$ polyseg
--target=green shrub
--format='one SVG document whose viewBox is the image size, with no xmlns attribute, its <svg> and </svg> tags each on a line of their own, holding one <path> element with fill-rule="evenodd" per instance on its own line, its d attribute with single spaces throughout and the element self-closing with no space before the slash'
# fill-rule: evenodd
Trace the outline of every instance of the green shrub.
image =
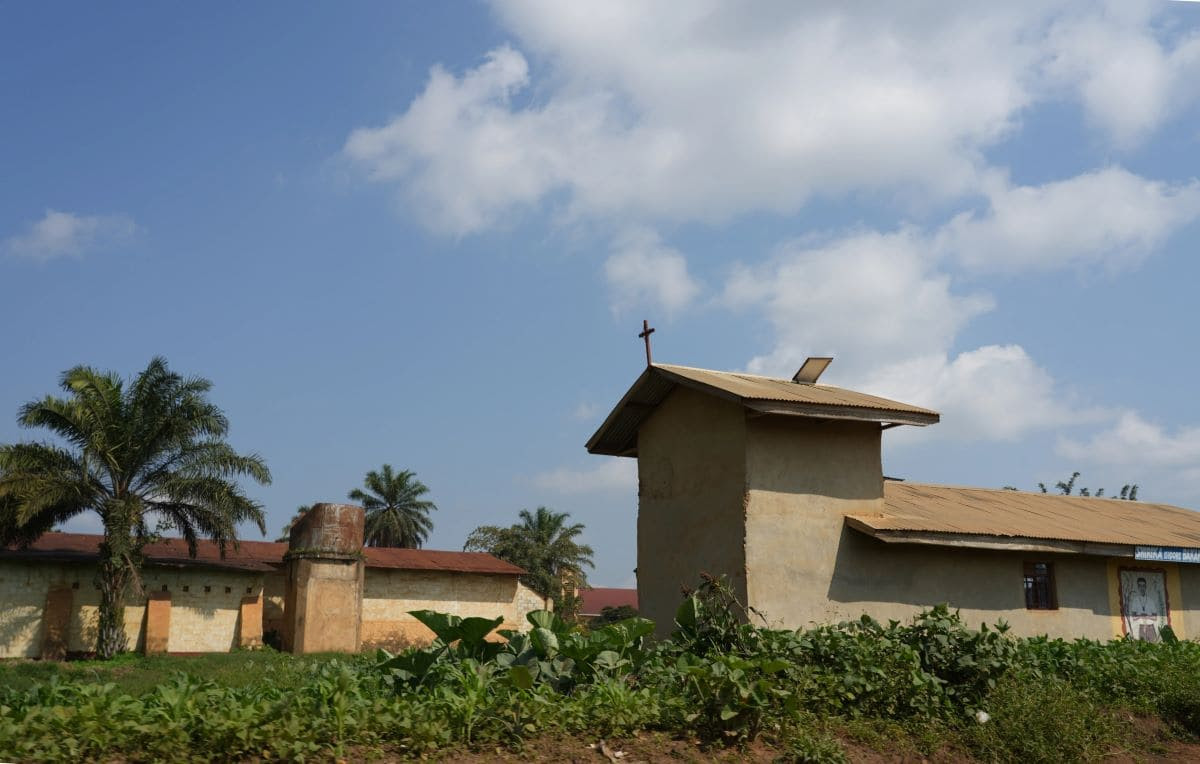
<svg viewBox="0 0 1200 764">
<path fill-rule="evenodd" d="M 0 760 L 70 761 L 116 759 L 130 761 L 331 758 L 352 748 L 384 746 L 391 752 L 420 757 L 454 745 L 519 747 L 522 740 L 555 731 L 585 737 L 620 736 L 653 729 L 716 743 L 741 743 L 759 736 L 782 747 L 785 761 L 840 761 L 843 754 L 830 729 L 866 740 L 867 745 L 927 753 L 965 748 L 987 760 L 1054 761 L 1095 758 L 1121 745 L 1135 748 L 1153 742 L 1130 721 L 1129 711 L 1149 716 L 1156 736 L 1200 737 L 1200 644 L 1175 640 L 1154 644 L 1128 641 L 1014 639 L 1002 627 L 969 629 L 946 607 L 933 608 L 905 624 L 860 620 L 799 631 L 762 629 L 718 579 L 709 579 L 681 606 L 673 639 L 652 643 L 653 624 L 637 617 L 588 631 L 543 611 L 531 613 L 529 633 L 503 632 L 507 642 L 488 641 L 498 620 L 460 618 L 424 611 L 416 614 L 439 635 L 433 646 L 371 657 L 302 659 L 272 653 L 192 659 L 123 659 L 116 664 L 0 667 Z M 169 667 L 187 667 L 210 678 L 186 674 L 162 678 Z M 137 680 L 118 686 L 120 672 L 135 673 Z"/>
<path fill-rule="evenodd" d="M 1011 679 L 1000 682 L 986 700 L 986 716 L 968 720 L 964 738 L 974 754 L 988 761 L 1018 761 L 1033 764 L 1094 760 L 1112 752 L 1125 740 L 1131 739 L 1130 723 L 1062 680 L 1048 679 L 1033 683 Z"/>
</svg>

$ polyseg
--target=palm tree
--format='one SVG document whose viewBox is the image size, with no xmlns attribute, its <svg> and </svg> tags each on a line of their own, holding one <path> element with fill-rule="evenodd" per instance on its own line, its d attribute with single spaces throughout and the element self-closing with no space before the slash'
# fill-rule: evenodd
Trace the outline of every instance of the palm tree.
<svg viewBox="0 0 1200 764">
<path fill-rule="evenodd" d="M 392 466 L 384 463 L 379 471 L 368 471 L 363 482 L 366 490 L 354 489 L 348 495 L 349 499 L 362 505 L 366 511 L 364 531 L 364 541 L 367 546 L 413 548 L 421 548 L 434 524 L 427 514 L 437 508 L 434 503 L 420 498 L 430 490 L 416 478 L 415 473 L 407 470 L 394 472 Z"/>
<path fill-rule="evenodd" d="M 98 514 L 103 525 L 96 582 L 100 589 L 97 653 L 105 659 L 126 648 L 123 601 L 129 586 L 140 592 L 142 547 L 161 531 L 177 530 L 194 556 L 201 535 L 215 541 L 223 552 L 229 543 L 236 543 L 237 524 L 251 521 L 265 534 L 263 508 L 244 494 L 234 479 L 246 475 L 260 483 L 270 483 L 270 473 L 259 455 L 239 455 L 223 439 L 229 427 L 224 413 L 205 398 L 212 383 L 199 377 L 185 378 L 169 370 L 164 359 L 155 357 L 128 385 L 118 376 L 80 365 L 63 373 L 60 384 L 67 397 L 49 396 L 22 406 L 17 420 L 22 427 L 48 429 L 65 443 L 33 442 L 0 445 L 0 543 L 29 543 L 57 524 L 88 511 Z"/>
<path fill-rule="evenodd" d="M 520 522 L 506 528 L 495 526 L 479 526 L 469 535 L 464 546 L 464 551 L 484 551 L 526 569 L 527 573 L 521 581 L 544 597 L 551 597 L 560 611 L 568 596 L 562 583 L 570 578 L 575 586 L 586 586 L 585 568 L 594 567 L 592 560 L 593 550 L 577 541 L 585 529 L 581 523 L 567 524 L 569 513 L 555 512 L 545 507 L 538 507 L 534 513 L 522 509 L 519 514 Z"/>
<path fill-rule="evenodd" d="M 300 505 L 291 519 L 283 526 L 280 537 L 276 538 L 276 542 L 290 542 L 290 533 L 293 527 L 300 518 L 312 509 L 312 505 Z"/>
</svg>

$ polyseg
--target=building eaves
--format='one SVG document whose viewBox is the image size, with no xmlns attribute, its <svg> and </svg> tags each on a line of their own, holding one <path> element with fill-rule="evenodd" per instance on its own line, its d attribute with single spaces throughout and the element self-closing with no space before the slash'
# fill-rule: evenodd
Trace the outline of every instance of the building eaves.
<svg viewBox="0 0 1200 764">
<path fill-rule="evenodd" d="M 1200 513 L 1170 505 L 1090 497 L 1065 496 L 1016 491 L 885 481 L 883 513 L 850 515 L 846 521 L 850 527 L 886 542 L 985 548 L 1022 549 L 1026 551 L 1057 551 L 1124 556 L 1139 546 L 1200 548 Z"/>
<path fill-rule="evenodd" d="M 722 372 L 668 364 L 655 364 L 646 368 L 586 444 L 590 453 L 620 456 L 637 456 L 637 430 L 661 402 L 678 386 L 685 386 L 741 405 L 759 414 L 794 416 L 822 419 L 845 419 L 892 424 L 928 425 L 939 422 L 939 414 L 931 410 L 883 398 L 823 384 L 812 384 L 742 373 Z"/>
</svg>

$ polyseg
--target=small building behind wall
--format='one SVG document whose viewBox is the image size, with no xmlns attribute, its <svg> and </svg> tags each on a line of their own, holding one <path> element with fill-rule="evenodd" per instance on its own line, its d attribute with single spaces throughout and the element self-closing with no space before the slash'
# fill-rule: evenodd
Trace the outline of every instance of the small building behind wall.
<svg viewBox="0 0 1200 764">
<path fill-rule="evenodd" d="M 200 542 L 196 559 L 189 558 L 186 544 L 178 538 L 146 546 L 142 594 L 128 593 L 125 620 L 129 647 L 139 651 L 181 653 L 224 652 L 282 638 L 286 630 L 286 601 L 289 544 L 244 541 L 221 556 L 215 543 Z M 504 617 L 506 628 L 526 629 L 525 612 L 545 607 L 547 603 L 517 580 L 524 570 L 482 553 L 367 548 L 358 553 L 363 564 L 359 631 L 363 648 L 429 642 L 433 635 L 406 611 L 429 608 L 465 616 Z M 26 549 L 0 549 L 0 658 L 58 657 L 94 651 L 99 593 L 94 584 L 100 535 L 48 533 Z"/>
<path fill-rule="evenodd" d="M 884 479 L 881 450 L 883 432 L 891 427 L 936 425 L 938 412 L 821 383 L 801 373 L 791 380 L 655 363 L 640 375 L 587 444 L 589 452 L 638 459 L 638 578 L 639 610 L 668 632 L 683 587 L 696 587 L 703 573 L 725 576 L 739 598 L 764 615 L 770 625 L 795 628 L 870 615 L 881 620 L 906 620 L 923 609 L 947 602 L 974 625 L 1006 620 L 1017 634 L 1071 637 L 1158 639 L 1167 624 L 1181 637 L 1200 637 L 1200 532 L 1200 513 L 1149 503 L 910 483 Z"/>
</svg>

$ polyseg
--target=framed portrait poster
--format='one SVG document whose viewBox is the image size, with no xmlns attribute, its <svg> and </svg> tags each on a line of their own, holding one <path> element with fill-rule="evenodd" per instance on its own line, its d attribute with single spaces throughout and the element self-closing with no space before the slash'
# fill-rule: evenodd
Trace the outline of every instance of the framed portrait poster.
<svg viewBox="0 0 1200 764">
<path fill-rule="evenodd" d="M 1160 569 L 1119 568 L 1119 583 L 1122 621 L 1124 632 L 1129 638 L 1155 642 L 1161 641 L 1161 629 L 1170 623 L 1165 571 Z"/>
</svg>

